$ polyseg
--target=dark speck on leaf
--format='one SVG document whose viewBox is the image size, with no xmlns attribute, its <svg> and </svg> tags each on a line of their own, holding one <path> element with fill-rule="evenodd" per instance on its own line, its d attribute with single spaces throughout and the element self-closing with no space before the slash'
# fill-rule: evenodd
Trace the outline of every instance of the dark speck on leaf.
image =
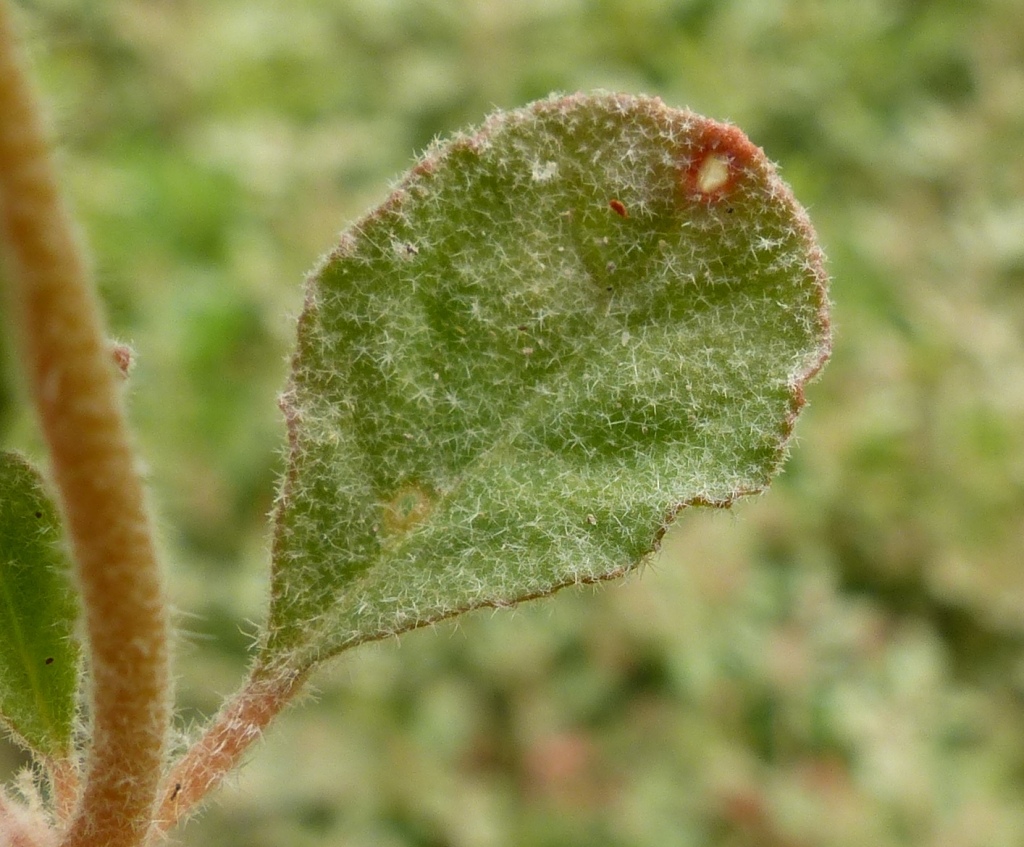
<svg viewBox="0 0 1024 847">
<path fill-rule="evenodd" d="M 47 657 L 44 662 L 46 665 L 50 665 L 54 663 L 54 657 Z"/>
</svg>

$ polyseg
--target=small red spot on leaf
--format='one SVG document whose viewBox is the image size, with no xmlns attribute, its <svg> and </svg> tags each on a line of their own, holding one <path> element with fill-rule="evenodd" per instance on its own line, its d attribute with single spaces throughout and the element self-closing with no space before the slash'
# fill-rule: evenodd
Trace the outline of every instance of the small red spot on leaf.
<svg viewBox="0 0 1024 847">
<path fill-rule="evenodd" d="M 609 207 L 617 214 L 623 218 L 628 218 L 628 212 L 625 205 L 619 199 L 613 199 L 609 201 Z"/>
</svg>

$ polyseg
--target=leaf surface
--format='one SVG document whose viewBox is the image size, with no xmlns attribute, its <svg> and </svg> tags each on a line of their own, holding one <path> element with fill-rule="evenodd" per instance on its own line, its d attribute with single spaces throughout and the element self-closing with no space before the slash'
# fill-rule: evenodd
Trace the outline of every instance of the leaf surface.
<svg viewBox="0 0 1024 847">
<path fill-rule="evenodd" d="M 495 115 L 480 129 L 433 146 L 381 206 L 351 226 L 309 279 L 289 388 L 282 401 L 290 437 L 288 465 L 276 508 L 271 607 L 258 662 L 305 668 L 348 647 L 484 606 L 503 606 L 569 585 L 616 577 L 643 563 L 678 510 L 690 505 L 728 505 L 738 496 L 762 490 L 780 466 L 807 381 L 820 369 L 829 351 L 826 277 L 812 227 L 773 167 L 739 130 L 647 98 L 613 95 L 577 95 Z"/>
<path fill-rule="evenodd" d="M 57 508 L 46 492 L 39 474 L 25 459 L 14 453 L 0 451 L 0 717 L 25 744 L 43 755 L 64 758 L 71 750 L 78 676 L 79 649 L 73 636 L 77 607 L 69 576 L 70 566 L 62 546 L 61 524 Z"/>
</svg>

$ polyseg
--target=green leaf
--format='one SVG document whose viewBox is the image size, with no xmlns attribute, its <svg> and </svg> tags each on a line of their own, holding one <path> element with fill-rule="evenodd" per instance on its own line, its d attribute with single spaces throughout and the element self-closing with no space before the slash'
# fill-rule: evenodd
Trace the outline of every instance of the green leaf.
<svg viewBox="0 0 1024 847">
<path fill-rule="evenodd" d="M 71 749 L 78 676 L 79 651 L 73 633 L 77 612 L 75 596 L 69 578 L 69 565 L 63 549 L 61 523 L 57 508 L 47 494 L 39 473 L 25 459 L 13 453 L 0 451 L 0 719 L 30 748 L 46 756 L 65 757 Z"/>
<path fill-rule="evenodd" d="M 646 560 L 676 512 L 688 505 L 728 505 L 738 496 L 762 490 L 779 467 L 808 381 L 829 353 L 826 277 L 810 223 L 763 154 L 740 131 L 644 97 L 579 95 L 494 115 L 480 130 L 432 147 L 381 206 L 353 225 L 310 278 L 289 390 L 283 400 L 290 436 L 289 461 L 276 512 L 271 607 L 259 662 L 304 668 L 347 647 L 485 606 L 503 606 L 574 584 L 619 576 Z"/>
</svg>

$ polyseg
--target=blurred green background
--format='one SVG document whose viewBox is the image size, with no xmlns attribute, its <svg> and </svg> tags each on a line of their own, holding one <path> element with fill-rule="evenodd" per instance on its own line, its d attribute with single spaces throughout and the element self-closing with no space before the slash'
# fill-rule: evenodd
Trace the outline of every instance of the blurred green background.
<svg viewBox="0 0 1024 847">
<path fill-rule="evenodd" d="M 481 614 L 352 652 L 315 678 L 318 698 L 286 714 L 212 807 L 175 836 L 192 845 L 396 847 L 627 847 L 877 845 L 1010 847 L 1024 842 L 1024 11 L 1019 0 L 518 0 L 20 0 L 23 23 L 53 109 L 69 191 L 89 239 L 114 332 L 137 350 L 130 400 L 155 494 L 182 636 L 177 648 L 182 729 L 195 724 L 238 684 L 267 589 L 266 519 L 281 461 L 283 425 L 276 407 L 305 271 L 433 138 L 553 91 L 600 88 L 647 93 L 738 124 L 778 163 L 815 222 L 830 258 L 837 335 L 833 361 L 810 393 L 792 461 L 770 493 L 723 513 L 688 514 L 655 563 L 627 581 L 501 612 Z M 0 434 L 5 445 L 39 449 L 11 376 L 0 387 Z M 1 749 L 0 771 L 17 766 L 17 751 Z"/>
</svg>

